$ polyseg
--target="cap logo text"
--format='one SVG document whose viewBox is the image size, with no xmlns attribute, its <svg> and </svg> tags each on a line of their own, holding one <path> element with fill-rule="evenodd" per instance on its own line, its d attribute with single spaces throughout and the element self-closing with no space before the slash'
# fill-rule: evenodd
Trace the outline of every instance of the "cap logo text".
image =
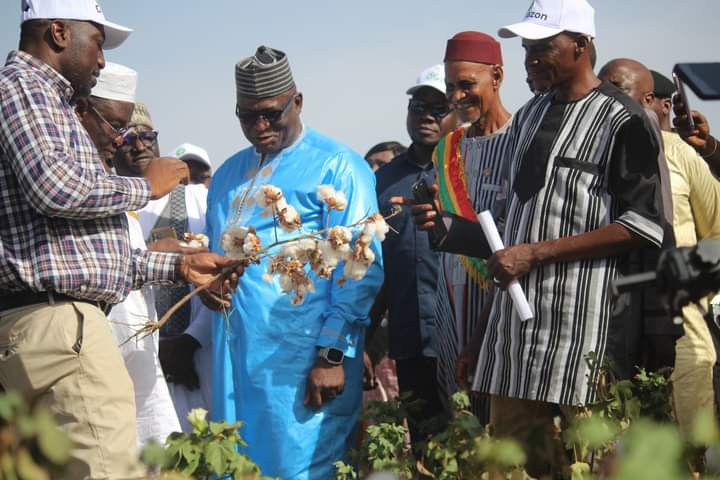
<svg viewBox="0 0 720 480">
<path fill-rule="evenodd" d="M 548 18 L 547 14 L 546 14 L 539 12 L 532 11 L 528 11 L 526 18 L 532 18 L 542 20 L 547 20 Z"/>
</svg>

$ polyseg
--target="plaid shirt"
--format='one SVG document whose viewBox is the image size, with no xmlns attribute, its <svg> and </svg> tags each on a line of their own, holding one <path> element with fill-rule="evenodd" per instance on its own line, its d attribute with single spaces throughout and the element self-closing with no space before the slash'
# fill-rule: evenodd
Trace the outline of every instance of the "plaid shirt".
<svg viewBox="0 0 720 480">
<path fill-rule="evenodd" d="M 4 67 L 0 69 L 0 294 L 28 291 L 53 291 L 79 298 L 117 303 L 123 300 L 129 292 L 147 281 L 174 281 L 177 255 L 130 250 L 126 212 L 142 208 L 150 200 L 150 189 L 146 179 L 109 176 L 104 171 L 96 148 L 76 115 L 71 101 L 73 90 L 68 80 L 49 66 L 21 51 L 11 52 Z"/>
</svg>

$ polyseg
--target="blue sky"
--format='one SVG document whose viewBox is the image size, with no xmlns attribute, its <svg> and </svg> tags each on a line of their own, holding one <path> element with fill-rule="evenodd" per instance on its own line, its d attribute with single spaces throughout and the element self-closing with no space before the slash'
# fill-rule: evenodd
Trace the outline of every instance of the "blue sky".
<svg viewBox="0 0 720 480">
<path fill-rule="evenodd" d="M 459 31 L 478 30 L 495 35 L 499 27 L 520 20 L 530 3 L 526 0 L 461 0 L 442 2 L 430 0 L 367 0 L 359 2 L 319 0 L 258 2 L 223 0 L 204 2 L 196 0 L 100 0 L 107 17 L 136 30 L 121 48 L 107 52 L 107 59 L 135 68 L 139 73 L 139 99 L 148 103 L 159 134 L 163 153 L 186 141 L 206 147 L 216 167 L 234 152 L 248 145 L 234 116 L 234 64 L 263 44 L 287 51 L 297 84 L 305 97 L 304 122 L 363 153 L 373 144 L 390 139 L 408 143 L 405 127 L 406 91 L 423 68 L 442 61 L 446 40 Z M 673 63 L 692 61 L 717 61 L 720 36 L 715 16 L 716 0 L 590 0 L 596 10 L 598 66 L 615 57 L 632 57 L 669 76 Z M 507 108 L 514 112 L 529 98 L 522 61 L 523 55 L 519 39 L 502 40 L 506 76 L 501 92 Z M 0 9 L 0 45 L 6 52 L 16 48 L 19 29 L 19 0 L 3 0 Z M 702 102 L 691 95 L 691 106 L 707 114 L 716 134 L 720 134 L 720 102 Z"/>
</svg>

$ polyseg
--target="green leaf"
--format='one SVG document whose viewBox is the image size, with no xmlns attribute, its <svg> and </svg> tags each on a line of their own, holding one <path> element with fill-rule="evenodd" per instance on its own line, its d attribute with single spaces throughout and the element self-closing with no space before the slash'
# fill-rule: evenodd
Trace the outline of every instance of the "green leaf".
<svg viewBox="0 0 720 480">
<path fill-rule="evenodd" d="M 0 396 L 0 418 L 1 418 L 8 422 L 14 421 L 17 416 L 26 410 L 25 402 L 21 395 L 15 391 L 9 391 Z"/>
<path fill-rule="evenodd" d="M 153 439 L 152 439 L 146 443 L 141 452 L 140 458 L 142 463 L 147 466 L 154 467 L 169 467 L 171 462 L 172 458 L 168 450 Z"/>
<path fill-rule="evenodd" d="M 225 456 L 222 447 L 216 443 L 208 443 L 205 447 L 205 462 L 210 468 L 212 473 L 216 475 L 221 475 L 225 473 Z"/>
<path fill-rule="evenodd" d="M 520 445 L 513 441 L 509 440 L 499 440 L 494 442 L 491 462 L 494 464 L 505 467 L 512 467 L 524 464 L 526 460 L 526 455 Z"/>
<path fill-rule="evenodd" d="M 62 465 L 69 460 L 72 448 L 72 444 L 68 436 L 56 426 L 54 418 L 47 410 L 39 409 L 35 414 L 35 426 L 37 433 L 37 438 L 38 446 L 43 455 L 50 461 L 56 465 Z"/>
</svg>

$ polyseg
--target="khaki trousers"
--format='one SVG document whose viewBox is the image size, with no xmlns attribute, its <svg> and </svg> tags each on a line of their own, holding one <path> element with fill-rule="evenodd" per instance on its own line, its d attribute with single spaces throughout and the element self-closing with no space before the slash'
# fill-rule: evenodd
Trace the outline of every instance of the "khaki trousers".
<svg viewBox="0 0 720 480">
<path fill-rule="evenodd" d="M 696 417 L 701 412 L 715 413 L 715 406 L 713 384 L 713 370 L 716 360 L 716 353 L 711 335 L 701 311 L 695 304 L 683 308 L 684 326 L 684 335 L 677 340 L 675 348 L 676 356 L 674 370 L 671 377 L 673 388 L 672 400 L 676 419 L 682 432 L 687 435 L 692 431 Z M 707 303 L 703 303 L 703 307 L 707 307 Z"/>
<path fill-rule="evenodd" d="M 579 411 L 578 407 L 561 405 L 544 402 L 496 396 L 491 396 L 490 419 L 493 435 L 497 438 L 509 438 L 518 442 L 527 454 L 526 470 L 533 478 L 539 478 L 559 473 L 569 465 L 567 453 L 554 422 L 555 418 L 559 416 L 565 425 L 570 422 Z"/>
<path fill-rule="evenodd" d="M 143 478 L 143 473 L 138 467 L 133 386 L 105 316 L 98 308 L 83 302 L 60 302 L 54 305 L 40 304 L 0 312 L 0 384 L 6 389 L 19 391 L 31 404 L 48 408 L 54 416 L 60 428 L 65 431 L 73 442 L 72 459 L 62 479 L 124 479 Z"/>
</svg>

